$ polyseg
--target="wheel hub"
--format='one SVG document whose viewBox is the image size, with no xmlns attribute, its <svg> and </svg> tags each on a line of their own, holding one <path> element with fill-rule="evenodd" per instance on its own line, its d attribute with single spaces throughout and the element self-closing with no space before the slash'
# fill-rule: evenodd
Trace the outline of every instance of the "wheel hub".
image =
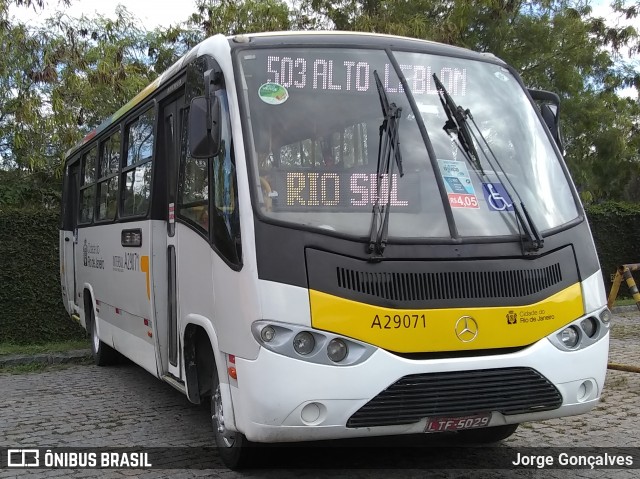
<svg viewBox="0 0 640 479">
<path fill-rule="evenodd" d="M 226 429 L 224 421 L 224 414 L 220 390 L 220 386 L 218 384 L 212 399 L 212 421 L 214 430 L 217 436 L 226 447 L 232 447 L 235 442 L 235 435 L 233 432 Z"/>
<path fill-rule="evenodd" d="M 94 350 L 96 353 L 99 349 L 99 344 L 100 342 L 97 331 L 97 327 L 95 319 L 93 320 L 92 329 L 92 338 Z"/>
</svg>

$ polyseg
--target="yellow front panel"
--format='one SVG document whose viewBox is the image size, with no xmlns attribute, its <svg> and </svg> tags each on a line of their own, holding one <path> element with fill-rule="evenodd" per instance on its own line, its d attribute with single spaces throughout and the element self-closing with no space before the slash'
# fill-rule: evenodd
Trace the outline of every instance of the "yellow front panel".
<svg viewBox="0 0 640 479">
<path fill-rule="evenodd" d="M 399 352 L 431 352 L 515 347 L 532 344 L 580 316 L 584 314 L 580 283 L 576 283 L 540 302 L 527 306 L 462 308 L 419 310 L 393 309 L 370 305 L 311 290 L 310 299 L 313 327 L 360 340 L 388 350 Z"/>
</svg>

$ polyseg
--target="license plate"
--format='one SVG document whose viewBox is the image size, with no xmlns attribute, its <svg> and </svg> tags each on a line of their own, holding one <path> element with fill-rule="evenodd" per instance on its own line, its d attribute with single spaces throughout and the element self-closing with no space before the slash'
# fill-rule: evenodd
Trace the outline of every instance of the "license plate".
<svg viewBox="0 0 640 479">
<path fill-rule="evenodd" d="M 475 415 L 454 417 L 436 417 L 427 419 L 427 423 L 425 428 L 425 432 L 439 432 L 454 431 L 484 427 L 488 426 L 491 418 L 491 413 L 484 413 Z"/>
</svg>

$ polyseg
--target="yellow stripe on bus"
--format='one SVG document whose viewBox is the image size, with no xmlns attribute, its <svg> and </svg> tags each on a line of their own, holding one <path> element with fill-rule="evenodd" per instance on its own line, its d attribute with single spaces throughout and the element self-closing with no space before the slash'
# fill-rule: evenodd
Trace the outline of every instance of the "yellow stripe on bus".
<svg viewBox="0 0 640 479">
<path fill-rule="evenodd" d="M 141 271 L 145 273 L 146 277 L 146 289 L 148 300 L 150 300 L 150 275 L 149 260 L 149 256 L 145 256 L 147 255 L 141 257 Z"/>
<path fill-rule="evenodd" d="M 353 301 L 310 289 L 310 302 L 313 327 L 363 341 L 391 351 L 402 352 L 435 352 L 516 347 L 532 344 L 584 314 L 580 283 L 577 283 L 537 303 L 525 306 L 434 309 L 415 310 L 386 308 Z"/>
</svg>

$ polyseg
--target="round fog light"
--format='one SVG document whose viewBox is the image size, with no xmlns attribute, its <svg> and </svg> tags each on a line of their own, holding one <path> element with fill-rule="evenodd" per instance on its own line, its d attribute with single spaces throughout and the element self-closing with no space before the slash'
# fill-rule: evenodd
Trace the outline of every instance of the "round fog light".
<svg viewBox="0 0 640 479">
<path fill-rule="evenodd" d="M 274 328 L 271 326 L 266 326 L 261 330 L 260 334 L 261 338 L 264 342 L 268 342 L 272 341 L 275 337 L 276 333 Z"/>
<path fill-rule="evenodd" d="M 339 362 L 345 359 L 346 355 L 347 357 L 348 349 L 346 344 L 342 339 L 335 338 L 330 341 L 327 347 L 327 355 L 331 361 L 335 362 Z"/>
<path fill-rule="evenodd" d="M 575 347 L 578 343 L 579 339 L 579 334 L 577 328 L 574 326 L 569 326 L 563 330 L 560 334 L 560 338 L 562 342 L 566 347 L 571 348 Z"/>
<path fill-rule="evenodd" d="M 592 398 L 593 393 L 594 389 L 594 385 L 592 381 L 585 381 L 581 383 L 577 391 L 576 395 L 578 402 L 584 402 Z"/>
<path fill-rule="evenodd" d="M 593 338 L 595 335 L 597 331 L 597 322 L 594 318 L 590 317 L 585 319 L 580 323 L 580 324 L 582 328 L 585 333 L 589 338 Z"/>
<path fill-rule="evenodd" d="M 304 407 L 301 411 L 301 417 L 302 421 L 306 424 L 315 423 L 320 417 L 321 411 L 320 404 L 313 402 L 304 406 Z"/>
<path fill-rule="evenodd" d="M 312 352 L 315 346 L 315 341 L 313 335 L 308 332 L 304 331 L 299 333 L 294 337 L 293 341 L 293 345 L 294 349 L 298 354 L 303 355 L 307 355 Z"/>
</svg>

